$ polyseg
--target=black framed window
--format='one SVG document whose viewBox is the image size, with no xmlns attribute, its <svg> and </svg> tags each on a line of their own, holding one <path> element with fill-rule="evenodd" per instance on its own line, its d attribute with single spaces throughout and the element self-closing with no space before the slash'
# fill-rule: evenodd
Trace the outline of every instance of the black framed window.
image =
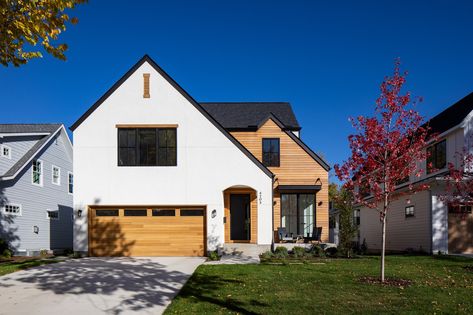
<svg viewBox="0 0 473 315">
<path fill-rule="evenodd" d="M 204 216 L 204 210 L 202 209 L 181 209 L 180 212 L 180 216 Z"/>
<path fill-rule="evenodd" d="M 118 209 L 112 209 L 114 210 L 108 209 L 97 209 L 96 212 L 96 216 L 118 216 L 119 214 Z"/>
<path fill-rule="evenodd" d="M 315 212 L 315 194 L 281 194 L 281 227 L 286 228 L 287 234 L 295 236 L 300 235 L 304 237 L 313 237 L 315 234 L 316 225 Z"/>
<path fill-rule="evenodd" d="M 472 206 L 470 205 L 459 204 L 457 205 L 449 204 L 448 207 L 448 213 L 459 214 L 471 214 L 472 212 Z"/>
<path fill-rule="evenodd" d="M 359 209 L 355 209 L 353 212 L 353 224 L 357 226 L 361 225 L 360 224 L 360 211 Z"/>
<path fill-rule="evenodd" d="M 446 167 L 446 154 L 447 156 L 446 140 L 443 140 L 427 148 L 427 155 L 428 153 L 427 162 L 427 170 L 426 170 L 428 174 L 442 169 Z"/>
<path fill-rule="evenodd" d="M 414 217 L 415 215 L 415 207 L 413 205 L 405 207 L 405 216 L 406 218 L 410 217 Z"/>
<path fill-rule="evenodd" d="M 118 166 L 177 166 L 177 161 L 176 139 L 177 133 L 175 128 L 118 128 Z"/>
<path fill-rule="evenodd" d="M 147 216 L 147 210 L 145 209 L 125 209 L 124 212 L 124 216 Z"/>
<path fill-rule="evenodd" d="M 165 166 L 172 166 L 176 165 L 176 129 L 158 129 L 158 165 Z"/>
<path fill-rule="evenodd" d="M 175 209 L 153 209 L 152 212 L 152 216 L 175 216 Z"/>
<path fill-rule="evenodd" d="M 263 162 L 264 165 L 270 167 L 279 167 L 280 165 L 280 139 L 278 138 L 263 138 L 262 142 Z"/>
</svg>

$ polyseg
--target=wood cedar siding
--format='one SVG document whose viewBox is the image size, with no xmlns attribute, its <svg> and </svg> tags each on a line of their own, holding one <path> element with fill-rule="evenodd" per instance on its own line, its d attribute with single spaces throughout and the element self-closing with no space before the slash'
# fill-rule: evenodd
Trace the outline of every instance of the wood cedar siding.
<svg viewBox="0 0 473 315">
<path fill-rule="evenodd" d="M 316 225 L 322 228 L 322 241 L 328 241 L 328 172 L 291 138 L 271 119 L 261 126 L 256 132 L 240 131 L 230 133 L 251 152 L 258 160 L 262 161 L 262 138 L 280 138 L 280 167 L 268 167 L 275 175 L 276 180 L 275 184 L 275 188 L 279 185 L 315 185 L 319 177 L 322 184 L 322 189 L 316 193 Z M 277 234 L 277 229 L 280 225 L 280 195 L 276 188 L 274 194 L 274 233 Z"/>
<path fill-rule="evenodd" d="M 473 241 L 472 237 L 473 233 L 473 212 L 465 215 L 456 213 L 448 213 L 448 249 L 449 253 L 464 253 L 473 254 Z"/>
<path fill-rule="evenodd" d="M 244 188 L 231 188 L 224 191 L 224 215 L 226 218 L 226 222 L 224 225 L 225 233 L 225 243 L 242 243 L 247 242 L 253 244 L 257 244 L 257 235 L 258 215 L 257 198 L 256 191 L 252 189 Z M 230 194 L 250 194 L 250 241 L 234 241 L 230 239 L 230 228 L 231 224 L 230 211 Z"/>
</svg>

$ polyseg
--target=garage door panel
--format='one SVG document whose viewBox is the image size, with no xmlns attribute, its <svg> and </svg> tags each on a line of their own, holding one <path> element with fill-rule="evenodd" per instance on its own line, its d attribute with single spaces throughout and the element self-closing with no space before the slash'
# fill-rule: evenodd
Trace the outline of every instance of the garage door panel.
<svg viewBox="0 0 473 315">
<path fill-rule="evenodd" d="M 124 206 L 118 211 L 104 211 L 100 213 L 111 214 L 120 214 L 116 216 L 95 216 L 95 209 L 90 209 L 89 220 L 89 241 L 90 255 L 95 256 L 203 256 L 205 252 L 205 216 L 180 216 L 180 210 L 176 208 L 174 212 L 166 212 L 175 214 L 175 216 L 153 216 L 152 208 L 148 208 L 146 212 L 147 216 L 124 215 Z M 205 214 L 205 210 L 187 212 L 184 214 Z M 131 208 L 127 208 L 127 214 L 133 214 Z M 199 207 L 194 210 L 203 208 Z"/>
</svg>

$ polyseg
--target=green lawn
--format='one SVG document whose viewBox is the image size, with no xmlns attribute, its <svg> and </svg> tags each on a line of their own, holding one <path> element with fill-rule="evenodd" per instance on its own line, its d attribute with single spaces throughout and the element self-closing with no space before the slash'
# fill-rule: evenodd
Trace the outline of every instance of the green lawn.
<svg viewBox="0 0 473 315">
<path fill-rule="evenodd" d="M 411 314 L 426 313 L 456 313 L 473 314 L 473 260 L 461 257 L 399 256 L 388 256 L 386 262 L 387 276 L 412 280 L 412 285 L 408 287 L 388 287 L 377 284 L 360 283 L 359 278 L 365 276 L 377 276 L 379 268 L 379 257 L 373 257 L 348 260 L 342 259 L 328 261 L 324 264 L 276 265 L 204 265 L 200 266 L 167 310 L 165 314 L 206 314 L 210 313 L 225 314 L 231 313 L 250 314 L 304 314 L 327 313 L 335 314 L 352 313 L 374 314 L 385 313 Z"/>
<path fill-rule="evenodd" d="M 46 260 L 39 258 L 16 258 L 6 260 L 0 260 L 0 276 L 10 273 L 42 265 L 47 264 L 58 262 L 59 261 L 50 259 Z"/>
</svg>

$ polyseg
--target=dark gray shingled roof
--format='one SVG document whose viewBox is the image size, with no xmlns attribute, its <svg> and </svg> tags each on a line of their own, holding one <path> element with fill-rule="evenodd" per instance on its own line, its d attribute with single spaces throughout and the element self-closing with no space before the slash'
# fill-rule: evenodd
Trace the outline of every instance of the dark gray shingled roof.
<svg viewBox="0 0 473 315">
<path fill-rule="evenodd" d="M 38 151 L 42 146 L 50 140 L 52 136 L 62 125 L 60 124 L 0 124 L 0 133 L 48 133 L 48 135 L 43 136 L 40 140 L 36 142 L 30 150 L 24 155 L 6 172 L 0 177 L 0 179 L 8 178 L 14 176 Z"/>
<path fill-rule="evenodd" d="M 427 123 L 431 128 L 430 132 L 433 134 L 440 134 L 460 124 L 473 109 L 473 93 L 469 94 L 457 102 L 429 120 Z"/>
<path fill-rule="evenodd" d="M 275 115 L 283 124 L 286 129 L 291 130 L 300 130 L 301 128 L 295 116 L 290 103 L 286 102 L 200 102 L 204 109 L 213 117 L 225 128 L 228 130 L 249 129 L 253 129 L 257 127 L 271 114 Z"/>
</svg>

